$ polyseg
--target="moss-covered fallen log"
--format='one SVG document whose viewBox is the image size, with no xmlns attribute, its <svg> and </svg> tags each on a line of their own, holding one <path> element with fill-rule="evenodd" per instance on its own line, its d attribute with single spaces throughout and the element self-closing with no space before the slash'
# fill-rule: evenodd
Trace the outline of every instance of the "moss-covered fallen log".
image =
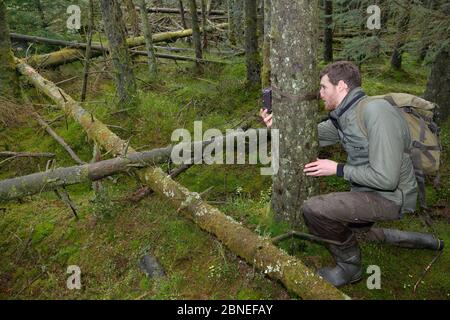
<svg viewBox="0 0 450 320">
<path fill-rule="evenodd" d="M 76 166 L 58 168 L 51 170 L 4 180 L 0 180 L 0 201 L 4 201 L 11 200 L 28 196 L 43 192 L 55 190 L 57 188 L 92 181 L 96 181 L 112 175 L 128 172 L 131 169 L 143 168 L 157 165 L 165 163 L 169 160 L 174 149 L 181 150 L 190 149 L 189 154 L 194 154 L 197 147 L 202 149 L 211 144 L 216 149 L 215 144 L 223 149 L 227 141 L 241 137 L 245 137 L 247 133 L 244 131 L 237 131 L 224 136 L 217 137 L 212 140 L 198 141 L 190 143 L 183 142 L 175 146 L 171 145 L 164 148 L 159 148 L 148 151 L 136 152 L 115 158 L 91 163 L 82 163 Z M 169 175 L 173 177 L 179 173 L 175 172 Z M 42 120 L 37 114 L 37 119 Z M 192 158 L 190 163 L 195 163 Z"/>
<path fill-rule="evenodd" d="M 119 157 L 93 163 L 56 169 L 0 181 L 0 201 L 11 200 L 52 190 L 61 187 L 91 181 L 96 181 L 115 174 L 127 172 L 131 168 L 146 167 L 166 162 L 169 158 L 173 147 L 167 147 L 149 151 L 129 154 L 127 157 Z"/>
<path fill-rule="evenodd" d="M 193 221 L 202 229 L 214 235 L 233 252 L 255 267 L 269 277 L 284 284 L 287 289 L 295 293 L 304 299 L 345 299 L 349 297 L 325 281 L 306 266 L 298 259 L 289 255 L 272 244 L 270 240 L 257 235 L 217 209 L 203 201 L 198 193 L 190 191 L 173 180 L 157 166 L 138 171 L 141 181 L 149 186 L 156 192 L 167 197 L 178 212 L 182 212 L 186 217 Z M 49 81 L 43 78 L 29 66 L 22 62 L 18 62 L 17 69 L 31 82 L 77 121 L 81 124 L 90 138 L 96 141 L 99 145 L 115 154 L 119 154 L 126 143 L 92 116 L 92 118 L 71 98 Z M 130 145 L 128 150 L 129 154 L 135 152 Z"/>
<path fill-rule="evenodd" d="M 84 58 L 85 51 L 80 49 L 86 49 L 87 44 L 83 43 L 68 41 L 51 39 L 40 37 L 13 34 L 12 39 L 56 45 L 69 47 L 51 53 L 31 56 L 25 60 L 26 63 L 34 67 L 44 68 L 49 67 L 54 67 L 60 65 L 77 61 Z M 152 35 L 153 43 L 175 40 L 181 38 L 192 36 L 192 29 L 187 29 L 178 31 L 159 33 Z M 108 51 L 108 47 L 107 44 L 103 46 L 99 43 L 92 43 L 91 48 L 93 50 L 91 53 L 91 57 L 96 57 L 101 55 L 103 51 Z M 136 47 L 145 44 L 145 40 L 143 36 L 127 38 L 127 45 L 130 47 Z M 225 23 L 207 27 L 205 31 L 210 32 L 220 28 L 224 28 L 228 25 Z M 160 58 L 165 58 L 165 56 L 161 54 Z"/>
</svg>

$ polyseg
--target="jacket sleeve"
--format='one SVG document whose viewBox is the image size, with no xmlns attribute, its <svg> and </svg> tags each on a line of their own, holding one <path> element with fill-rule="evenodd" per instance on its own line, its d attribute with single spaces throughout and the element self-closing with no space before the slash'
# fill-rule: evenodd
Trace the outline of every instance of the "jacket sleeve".
<svg viewBox="0 0 450 320">
<path fill-rule="evenodd" d="M 344 165 L 344 178 L 354 183 L 376 189 L 390 191 L 396 189 L 399 183 L 404 148 L 404 135 L 401 115 L 391 106 L 385 100 L 375 100 L 368 104 L 363 113 L 363 119 L 367 129 L 368 135 L 369 163 L 362 166 Z"/>
<path fill-rule="evenodd" d="M 321 122 L 318 124 L 318 128 L 319 146 L 322 147 L 335 144 L 339 142 L 339 137 L 338 132 L 334 125 L 332 124 L 331 120 L 328 120 Z"/>
</svg>

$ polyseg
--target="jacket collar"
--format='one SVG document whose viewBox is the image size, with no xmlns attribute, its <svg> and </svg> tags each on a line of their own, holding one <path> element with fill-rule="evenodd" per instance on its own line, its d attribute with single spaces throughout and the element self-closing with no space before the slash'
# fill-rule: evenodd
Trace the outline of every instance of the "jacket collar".
<svg viewBox="0 0 450 320">
<path fill-rule="evenodd" d="M 349 108 L 362 98 L 366 96 L 365 92 L 363 91 L 361 87 L 356 87 L 350 91 L 342 101 L 334 110 L 330 112 L 330 117 L 336 118 L 336 119 L 343 115 Z"/>
</svg>

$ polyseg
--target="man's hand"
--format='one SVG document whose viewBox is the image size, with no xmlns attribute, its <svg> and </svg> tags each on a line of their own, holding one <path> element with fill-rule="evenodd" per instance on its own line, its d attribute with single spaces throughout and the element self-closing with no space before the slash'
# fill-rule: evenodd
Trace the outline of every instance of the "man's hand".
<svg viewBox="0 0 450 320">
<path fill-rule="evenodd" d="M 272 125 L 272 114 L 268 114 L 266 109 L 260 109 L 260 115 L 262 118 L 267 127 L 270 129 Z"/>
<path fill-rule="evenodd" d="M 338 163 L 334 161 L 326 159 L 317 159 L 317 161 L 306 164 L 304 168 L 303 172 L 305 172 L 307 176 L 312 176 L 316 177 L 321 176 L 326 176 L 335 175 L 337 171 L 337 167 Z"/>
</svg>

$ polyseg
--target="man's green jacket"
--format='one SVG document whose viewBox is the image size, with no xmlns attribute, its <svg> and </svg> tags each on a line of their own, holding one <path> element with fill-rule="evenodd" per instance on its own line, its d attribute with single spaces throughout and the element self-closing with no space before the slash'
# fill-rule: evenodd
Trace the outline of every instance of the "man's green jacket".
<svg viewBox="0 0 450 320">
<path fill-rule="evenodd" d="M 325 146 L 341 142 L 348 155 L 347 163 L 338 166 L 338 176 L 342 176 L 352 184 L 352 191 L 373 191 L 401 206 L 401 213 L 414 211 L 416 207 L 417 193 L 417 184 L 412 163 L 408 151 L 411 146 L 411 140 L 407 124 L 399 110 L 383 99 L 372 100 L 363 111 L 362 117 L 368 132 L 367 137 L 362 131 L 358 124 L 356 108 L 359 102 L 366 97 L 363 91 L 358 87 L 349 92 L 336 109 L 330 112 L 330 118 L 335 120 L 329 120 L 322 122 L 318 125 L 319 139 L 320 146 Z"/>
</svg>

